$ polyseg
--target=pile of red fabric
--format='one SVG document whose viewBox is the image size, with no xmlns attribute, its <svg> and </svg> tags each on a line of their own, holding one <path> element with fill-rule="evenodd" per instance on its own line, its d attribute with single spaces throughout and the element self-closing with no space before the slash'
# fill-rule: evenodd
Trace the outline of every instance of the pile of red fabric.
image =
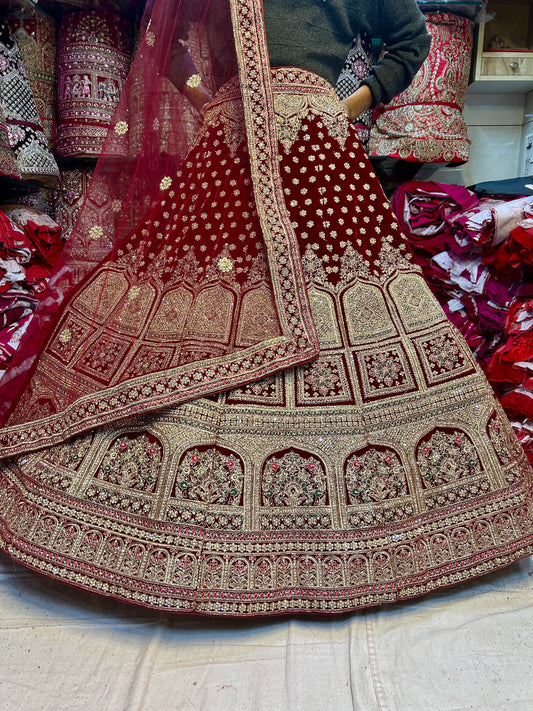
<svg viewBox="0 0 533 711">
<path fill-rule="evenodd" d="M 432 182 L 411 181 L 402 185 L 393 195 L 393 208 L 433 291 L 451 320 L 461 331 L 475 354 L 495 390 L 532 462 L 533 460 L 533 195 L 514 199 L 480 198 L 473 192 L 463 187 Z"/>
<path fill-rule="evenodd" d="M 25 331 L 49 278 L 52 268 L 58 259 L 63 247 L 60 226 L 47 215 L 26 207 L 17 207 L 0 211 L 0 377 L 5 370 Z"/>
</svg>

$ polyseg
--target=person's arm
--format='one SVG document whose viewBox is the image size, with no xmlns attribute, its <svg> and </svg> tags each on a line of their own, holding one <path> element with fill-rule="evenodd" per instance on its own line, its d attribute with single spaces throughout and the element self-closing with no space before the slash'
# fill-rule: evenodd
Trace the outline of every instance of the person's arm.
<svg viewBox="0 0 533 711">
<path fill-rule="evenodd" d="M 355 92 L 345 99 L 342 102 L 350 119 L 353 121 L 373 105 L 373 97 L 370 89 L 366 84 L 362 84 Z"/>
<path fill-rule="evenodd" d="M 191 18 L 190 16 L 177 23 L 174 34 L 168 70 L 168 78 L 186 97 L 198 113 L 202 116 L 202 111 L 212 100 L 211 92 L 202 84 L 201 76 L 197 72 L 186 42 L 188 35 Z"/>
<path fill-rule="evenodd" d="M 368 77 L 362 83 L 369 88 L 372 98 L 370 106 L 374 106 L 380 103 L 389 103 L 394 97 L 408 87 L 429 53 L 431 37 L 426 28 L 424 17 L 414 0 L 378 0 L 380 26 L 373 31 L 373 35 L 381 38 L 385 44 L 385 53 Z"/>
<path fill-rule="evenodd" d="M 182 92 L 200 115 L 200 118 L 203 118 L 202 111 L 213 99 L 211 92 L 202 84 L 200 75 L 195 73 L 190 75 L 181 89 Z"/>
</svg>

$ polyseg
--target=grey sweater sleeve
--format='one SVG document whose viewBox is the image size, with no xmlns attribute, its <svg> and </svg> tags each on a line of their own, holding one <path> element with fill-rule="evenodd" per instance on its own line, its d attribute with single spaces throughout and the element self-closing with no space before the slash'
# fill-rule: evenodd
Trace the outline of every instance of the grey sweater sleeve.
<svg viewBox="0 0 533 711">
<path fill-rule="evenodd" d="M 431 36 L 427 31 L 423 16 L 414 0 L 377 0 L 379 16 L 379 26 L 377 33 L 385 43 L 385 53 L 364 83 L 368 85 L 373 95 L 373 105 L 380 103 L 389 103 L 394 97 L 408 87 L 429 53 Z"/>
</svg>

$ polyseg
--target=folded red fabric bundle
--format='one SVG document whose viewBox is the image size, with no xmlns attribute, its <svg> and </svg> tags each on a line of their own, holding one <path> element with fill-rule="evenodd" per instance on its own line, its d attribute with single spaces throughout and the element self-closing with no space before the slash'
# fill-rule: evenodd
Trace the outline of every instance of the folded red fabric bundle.
<svg viewBox="0 0 533 711">
<path fill-rule="evenodd" d="M 5 212 L 0 210 L 0 374 L 4 371 L 17 348 L 20 340 L 38 303 L 39 296 L 46 286 L 53 266 L 59 257 L 63 247 L 60 226 L 47 215 L 26 207 L 18 207 Z"/>
<path fill-rule="evenodd" d="M 393 196 L 393 207 L 428 282 L 452 323 L 460 330 L 499 396 L 500 401 L 522 434 L 523 446 L 533 448 L 533 427 L 528 426 L 533 413 L 533 196 L 509 200 L 486 197 L 479 200 L 475 194 L 465 188 L 429 182 L 411 181 L 401 186 Z"/>
</svg>

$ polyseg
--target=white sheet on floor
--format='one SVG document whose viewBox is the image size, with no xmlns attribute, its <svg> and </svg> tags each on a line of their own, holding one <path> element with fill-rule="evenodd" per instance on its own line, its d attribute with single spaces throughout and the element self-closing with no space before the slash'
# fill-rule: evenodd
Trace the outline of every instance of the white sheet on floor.
<svg viewBox="0 0 533 711">
<path fill-rule="evenodd" d="M 416 601 L 333 618 L 277 618 L 243 621 L 177 616 L 154 613 L 77 591 L 26 570 L 0 555 L 0 710 L 5 711 L 464 711 L 528 711 L 533 709 L 533 561 L 529 559 L 473 583 Z"/>
</svg>

